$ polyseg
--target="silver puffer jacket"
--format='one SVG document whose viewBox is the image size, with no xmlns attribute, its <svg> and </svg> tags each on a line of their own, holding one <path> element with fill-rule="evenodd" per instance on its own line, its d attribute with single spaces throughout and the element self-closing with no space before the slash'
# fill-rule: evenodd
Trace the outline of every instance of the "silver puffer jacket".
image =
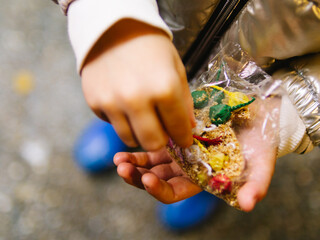
<svg viewBox="0 0 320 240">
<path fill-rule="evenodd" d="M 277 78 L 281 78 L 290 97 L 306 127 L 308 134 L 314 145 L 320 145 L 320 22 L 320 0 L 249 0 L 229 29 L 224 35 L 220 42 L 221 47 L 230 41 L 240 44 L 241 48 L 250 54 L 261 67 L 269 67 L 280 60 L 286 60 L 285 68 L 280 69 L 276 72 Z M 157 0 L 160 14 L 172 31 L 174 36 L 174 42 L 181 56 L 184 56 L 202 29 L 204 29 L 209 19 L 218 10 L 217 6 L 223 2 L 218 0 Z M 68 4 L 74 0 L 52 0 L 59 3 L 66 12 Z M 224 2 L 235 3 L 242 0 L 232 0 Z M 231 15 L 223 14 L 227 18 Z"/>
<path fill-rule="evenodd" d="M 220 42 L 222 46 L 230 42 L 239 43 L 243 50 L 249 53 L 261 67 L 269 67 L 277 60 L 287 60 L 285 68 L 279 69 L 276 73 L 278 78 L 283 79 L 285 87 L 292 102 L 295 106 L 306 127 L 308 134 L 314 145 L 320 145 L 320 24 L 320 0 L 251 0 L 246 5 L 231 26 Z M 218 0 L 158 0 L 161 15 L 171 29 L 174 35 L 174 41 L 182 56 L 205 25 L 218 3 Z"/>
<path fill-rule="evenodd" d="M 220 0 L 158 0 L 159 11 L 161 16 L 167 24 L 173 33 L 174 37 L 173 41 L 179 52 L 182 57 L 194 41 L 199 33 L 203 28 L 206 24 L 213 12 L 216 8 Z"/>
</svg>

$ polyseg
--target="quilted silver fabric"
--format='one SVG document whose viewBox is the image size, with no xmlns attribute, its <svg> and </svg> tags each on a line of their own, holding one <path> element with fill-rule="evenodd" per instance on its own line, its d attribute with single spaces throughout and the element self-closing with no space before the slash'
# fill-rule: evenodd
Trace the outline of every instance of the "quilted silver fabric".
<svg viewBox="0 0 320 240">
<path fill-rule="evenodd" d="M 314 53 L 320 52 L 320 1 L 300 0 L 251 0 L 241 13 L 236 21 L 225 35 L 221 43 L 222 46 L 228 43 L 233 42 L 239 43 L 243 49 L 251 55 L 261 67 L 267 67 L 276 60 L 282 60 Z M 320 114 L 319 110 L 320 104 L 320 56 L 314 57 L 302 57 L 301 59 L 291 61 L 289 69 L 283 69 L 283 74 L 279 77 L 284 80 L 284 85 L 292 101 L 305 124 L 308 134 L 314 145 L 320 145 Z"/>
<path fill-rule="evenodd" d="M 196 38 L 198 34 L 203 28 L 220 1 L 218 0 L 158 0 L 158 3 L 160 14 L 169 27 L 173 33 L 174 37 L 173 41 L 178 50 L 180 55 L 183 56 L 187 50 Z"/>
</svg>

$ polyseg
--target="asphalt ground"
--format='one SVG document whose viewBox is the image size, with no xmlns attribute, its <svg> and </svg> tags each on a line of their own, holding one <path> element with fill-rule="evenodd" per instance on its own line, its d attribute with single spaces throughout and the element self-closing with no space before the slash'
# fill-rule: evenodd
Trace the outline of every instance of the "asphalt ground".
<svg viewBox="0 0 320 240">
<path fill-rule="evenodd" d="M 267 197 L 250 213 L 243 213 L 222 203 L 217 212 L 201 225 L 183 232 L 174 232 L 161 224 L 156 213 L 158 202 L 144 192 L 127 185 L 117 175 L 114 169 L 100 176 L 91 176 L 85 173 L 74 164 L 72 152 L 75 141 L 83 129 L 94 116 L 86 105 L 81 90 L 80 79 L 75 70 L 75 60 L 67 36 L 66 19 L 55 4 L 49 0 L 1 1 L 0 16 L 0 143 L 0 240 L 56 240 L 88 240 L 97 239 L 120 240 L 154 240 L 161 239 L 178 240 L 205 239 L 285 240 L 302 239 L 300 240 L 320 239 L 320 171 L 319 148 L 306 155 L 289 155 L 278 160 L 275 173 Z"/>
</svg>

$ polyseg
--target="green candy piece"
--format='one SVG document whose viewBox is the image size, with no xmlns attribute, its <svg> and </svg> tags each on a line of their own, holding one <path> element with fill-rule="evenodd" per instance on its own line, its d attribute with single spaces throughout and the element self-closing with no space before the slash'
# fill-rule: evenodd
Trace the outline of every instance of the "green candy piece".
<svg viewBox="0 0 320 240">
<path fill-rule="evenodd" d="M 222 124 L 228 121 L 231 116 L 231 112 L 237 110 L 250 104 L 254 101 L 255 101 L 255 98 L 252 98 L 250 101 L 231 107 L 229 105 L 221 104 L 215 105 L 211 107 L 210 106 L 209 115 L 210 119 L 212 123 L 218 126 L 220 124 Z"/>
<path fill-rule="evenodd" d="M 223 99 L 225 98 L 225 96 L 224 92 L 217 89 L 213 89 L 210 94 L 210 97 L 214 99 L 213 100 L 219 104 L 221 104 Z"/>
<path fill-rule="evenodd" d="M 196 109 L 200 109 L 204 107 L 208 104 L 209 98 L 207 93 L 205 92 L 207 91 L 194 91 L 191 93 L 193 100 L 194 106 Z"/>
<path fill-rule="evenodd" d="M 231 116 L 231 107 L 227 105 L 223 104 L 220 104 L 210 107 L 209 114 L 210 119 L 213 124 L 217 125 L 222 124 L 228 121 Z"/>
</svg>

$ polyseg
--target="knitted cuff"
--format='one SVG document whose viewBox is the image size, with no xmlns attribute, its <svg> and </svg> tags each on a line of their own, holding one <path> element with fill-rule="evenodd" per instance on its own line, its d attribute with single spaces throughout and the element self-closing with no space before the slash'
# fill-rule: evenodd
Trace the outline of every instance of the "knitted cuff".
<svg viewBox="0 0 320 240">
<path fill-rule="evenodd" d="M 305 126 L 303 122 L 300 118 L 295 108 L 288 97 L 289 96 L 283 96 L 282 101 L 280 113 L 280 142 L 278 150 L 278 157 L 280 157 L 293 152 L 300 153 L 307 153 L 313 149 L 313 145 L 310 139 L 306 133 Z"/>
<path fill-rule="evenodd" d="M 69 7 L 68 15 L 69 37 L 77 59 L 77 68 L 80 74 L 84 62 L 91 49 L 104 33 L 117 22 L 122 19 L 131 19 L 145 23 L 157 28 L 162 29 L 172 40 L 172 34 L 170 30 L 159 15 L 158 8 L 156 0 L 123 0 L 119 1 L 93 0 L 79 0 L 81 1 L 76 1 Z"/>
</svg>

